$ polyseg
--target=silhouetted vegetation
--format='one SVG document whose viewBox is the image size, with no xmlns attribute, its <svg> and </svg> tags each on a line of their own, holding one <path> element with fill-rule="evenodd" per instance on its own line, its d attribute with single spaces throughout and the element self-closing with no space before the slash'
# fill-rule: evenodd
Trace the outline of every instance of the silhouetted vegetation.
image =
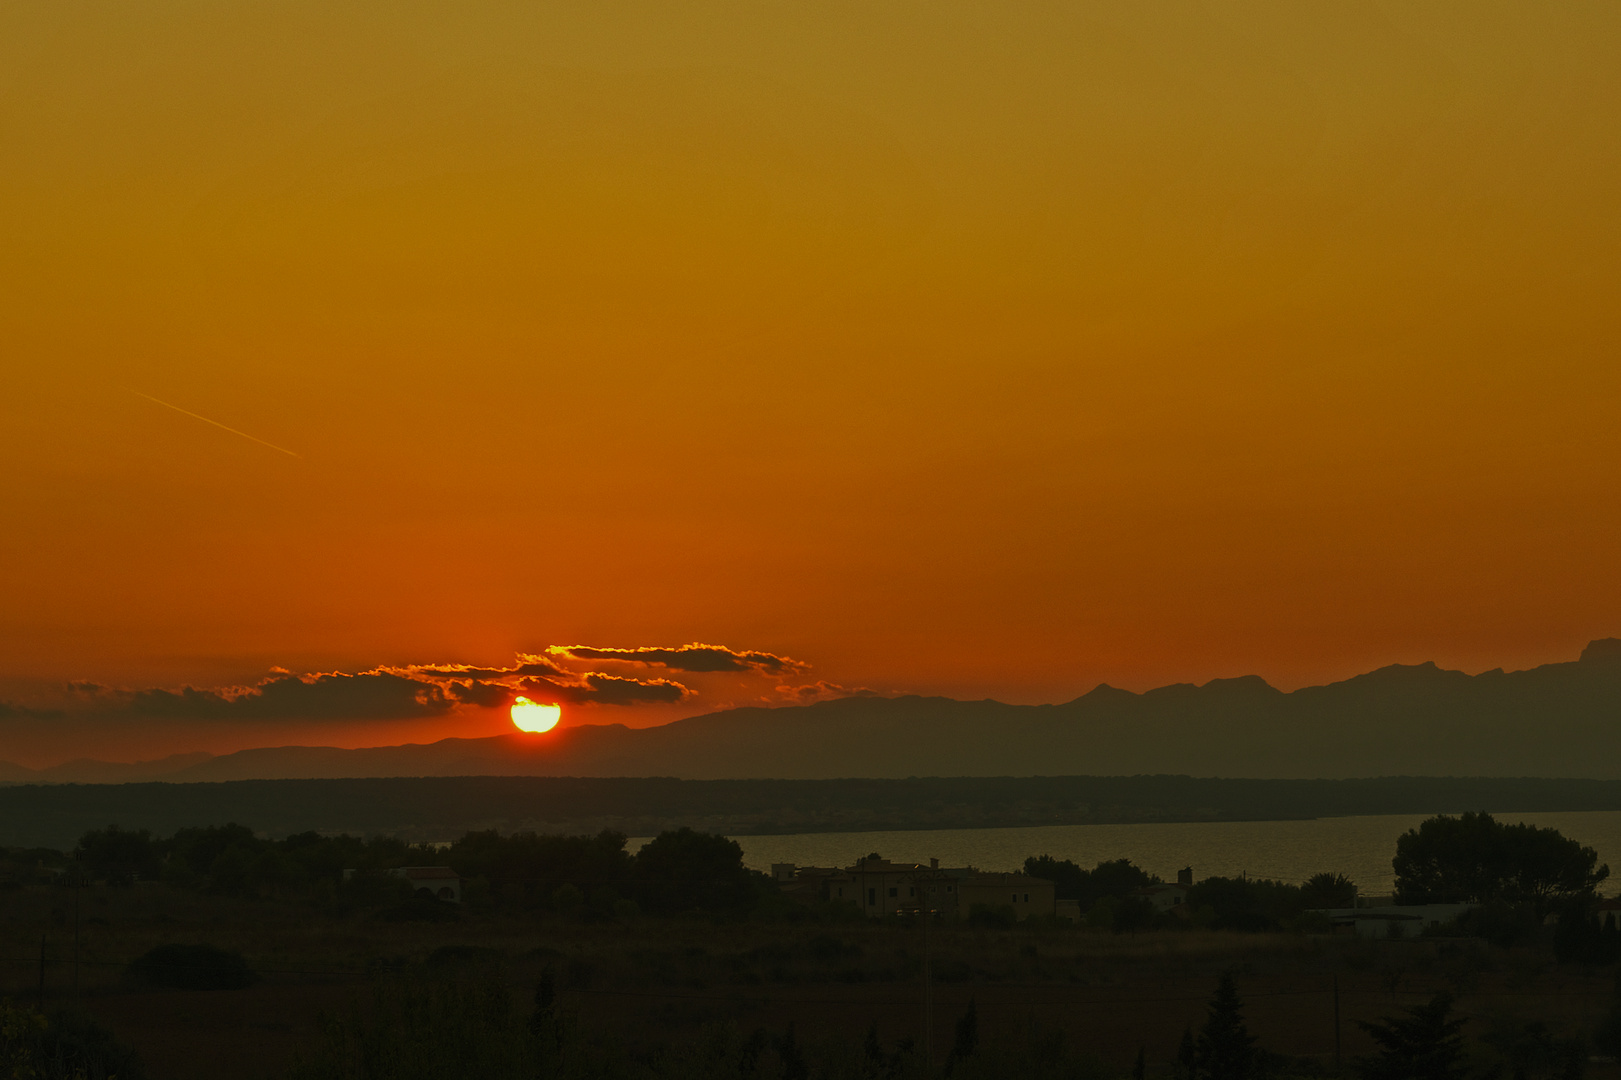
<svg viewBox="0 0 1621 1080">
<path fill-rule="evenodd" d="M 310 830 L 439 839 L 501 823 L 502 833 L 522 832 L 544 821 L 552 832 L 598 832 L 605 824 L 628 835 L 652 835 L 699 819 L 727 835 L 924 828 L 967 828 L 1072 823 L 1274 820 L 1367 814 L 1426 814 L 1457 806 L 1513 806 L 1529 811 L 1621 809 L 1621 781 L 1507 778 L 1389 777 L 1349 780 L 1259 780 L 1165 775 L 1113 777 L 922 777 L 914 779 L 748 780 L 502 776 L 419 777 L 159 783 L 0 785 L 0 843 L 25 847 L 70 847 L 84 832 L 116 822 L 161 836 L 203 822 L 252 821 L 281 835 Z"/>
<path fill-rule="evenodd" d="M 607 830 L 591 837 L 472 832 L 445 848 L 408 844 L 396 839 L 322 835 L 309 831 L 278 840 L 263 839 L 243 825 L 232 824 L 179 830 L 168 840 L 112 826 L 87 833 L 73 851 L 70 865 L 91 880 L 117 886 L 152 879 L 218 896 L 265 899 L 301 897 L 336 915 L 366 909 L 392 920 L 455 920 L 459 909 L 427 897 L 414 897 L 408 883 L 387 871 L 403 866 L 452 864 L 466 880 L 468 906 L 518 911 L 550 910 L 596 919 L 631 918 L 644 910 L 664 914 L 691 912 L 736 916 L 753 910 L 773 891 L 763 876 L 743 868 L 741 846 L 727 838 L 685 828 L 661 834 L 634 856 L 625 851 L 625 836 Z"/>
<path fill-rule="evenodd" d="M 71 1013 L 56 1013 L 48 1016 L 0 999 L 0 1075 L 12 1080 L 144 1080 L 145 1073 L 139 1058 L 98 1025 Z"/>
<path fill-rule="evenodd" d="M 1349 908 L 1355 905 L 1358 893 L 1357 885 L 1343 874 L 1325 872 L 1314 875 L 1300 886 L 1300 902 L 1305 909 Z"/>
<path fill-rule="evenodd" d="M 1189 889 L 1187 903 L 1195 921 L 1213 928 L 1254 932 L 1293 928 L 1305 910 L 1317 907 L 1320 893 L 1301 886 L 1265 879 L 1217 877 L 1204 878 Z M 1315 881 L 1328 875 L 1316 875 Z"/>
<path fill-rule="evenodd" d="M 1159 877 L 1148 873 L 1124 858 L 1100 862 L 1091 870 L 1085 870 L 1070 860 L 1059 860 L 1047 855 L 1027 857 L 1024 864 L 1024 873 L 1055 882 L 1057 898 L 1080 901 L 1082 911 L 1088 911 L 1100 900 L 1107 898 L 1121 898 L 1140 888 L 1162 882 Z"/>
<path fill-rule="evenodd" d="M 1250 1080 L 1257 1072 L 1257 1057 L 1254 1037 L 1248 1031 L 1242 1018 L 1242 1005 L 1233 975 L 1229 972 L 1223 974 L 1208 1007 L 1207 1017 L 1196 1041 L 1195 1076 L 1200 1080 Z"/>
<path fill-rule="evenodd" d="M 1439 814 L 1399 837 L 1394 861 L 1397 902 L 1404 904 L 1500 902 L 1531 905 L 1543 914 L 1556 905 L 1589 894 L 1610 874 L 1607 866 L 1597 866 L 1597 852 L 1548 828 L 1498 822 L 1488 813 L 1467 812 L 1457 818 Z"/>
<path fill-rule="evenodd" d="M 1380 1049 L 1377 1054 L 1354 1061 L 1357 1073 L 1366 1080 L 1462 1080 L 1466 1073 L 1461 1020 L 1451 1016 L 1452 996 L 1442 992 L 1426 1004 L 1406 1011 L 1403 1015 L 1359 1024 L 1373 1039 Z"/>
<path fill-rule="evenodd" d="M 451 1076 L 854 1078 L 905 1080 L 925 1075 L 918 1029 L 885 1033 L 858 1012 L 859 1026 L 837 1020 L 868 996 L 909 1018 L 924 966 L 922 928 L 906 918 L 864 919 L 855 907 L 797 900 L 745 866 L 734 840 L 688 829 L 666 832 L 633 855 L 617 832 L 572 837 L 478 831 L 442 847 L 307 832 L 275 841 L 230 824 L 180 830 L 168 839 L 118 827 L 93 830 L 68 853 L 8 852 L 21 882 L 9 895 L 49 904 L 48 943 L 24 940 L 20 960 L 50 953 L 53 1001 L 68 1000 L 69 927 L 100 940 L 112 911 L 144 909 L 156 920 L 128 952 L 101 942 L 86 958 L 140 956 L 100 977 L 104 995 L 185 989 L 188 1004 L 224 990 L 245 1014 L 273 988 L 309 976 L 373 980 L 371 996 L 351 1010 L 335 1009 L 299 1068 L 306 1079 Z M 1255 971 L 1239 958 L 1284 947 L 1296 958 L 1321 957 L 1369 997 L 1475 986 L 1483 977 L 1521 987 L 1558 959 L 1589 969 L 1616 963 L 1621 936 L 1587 888 L 1553 904 L 1558 923 L 1539 919 L 1536 903 L 1501 899 L 1475 907 L 1443 932 L 1479 940 L 1302 937 L 1332 928 L 1308 909 L 1351 907 L 1356 886 L 1341 874 L 1319 873 L 1300 885 L 1245 877 L 1204 879 L 1188 889 L 1186 903 L 1163 911 L 1138 891 L 1158 880 L 1123 858 L 1086 868 L 1045 854 L 1025 860 L 1024 871 L 1058 881 L 1059 895 L 1091 903 L 1078 924 L 1048 916 L 1020 921 L 1009 905 L 975 905 L 962 925 L 941 923 L 928 944 L 936 1001 L 934 1074 L 953 1078 L 1121 1076 L 1137 1057 L 1137 1074 L 1191 1080 L 1275 1080 L 1316 1075 L 1322 1064 L 1272 1055 L 1252 1035 L 1238 989 Z M 1065 1044 L 1064 1029 L 1007 1007 L 1068 986 L 1087 996 L 1116 985 L 1132 955 L 1160 973 L 1139 987 L 1145 1009 L 1190 976 L 1205 986 L 1226 969 L 1204 1019 L 1177 1048 L 1173 1037 L 1111 1050 L 1114 1072 L 1098 1063 L 1088 1043 Z M 1621 998 L 1578 1024 L 1471 1007 L 1470 1078 L 1492 1063 L 1506 1077 L 1574 1079 L 1588 1038 L 1598 1050 L 1621 1043 Z M 1374 1080 L 1378 1069 L 1412 1069 L 1426 1014 L 1396 1013 L 1367 1027 L 1381 1051 L 1356 1066 Z M 309 942 L 369 941 L 340 960 L 285 957 L 238 923 L 267 918 L 310 929 Z M 448 864 L 462 877 L 463 904 L 417 894 L 396 867 Z M 1312 994 L 1327 1009 L 1326 971 L 1255 993 Z M 813 1018 L 766 1005 L 781 993 L 812 1008 Z M 1106 976 L 1093 958 L 1113 951 L 1122 958 Z M 829 994 L 839 1005 L 818 1015 L 816 1002 Z M 82 891 L 45 887 L 50 882 L 88 884 Z M 1272 1039 L 1276 1020 L 1254 1027 Z"/>
<path fill-rule="evenodd" d="M 132 979 L 141 984 L 156 987 L 203 991 L 241 989 L 251 984 L 253 975 L 241 954 L 204 944 L 173 943 L 156 947 L 132 962 L 128 970 Z"/>
</svg>

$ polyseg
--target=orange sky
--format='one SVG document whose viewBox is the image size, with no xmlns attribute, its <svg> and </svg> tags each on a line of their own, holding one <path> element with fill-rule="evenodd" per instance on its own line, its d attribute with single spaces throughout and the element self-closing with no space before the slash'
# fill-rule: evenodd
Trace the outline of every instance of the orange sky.
<svg viewBox="0 0 1621 1080">
<path fill-rule="evenodd" d="M 176 2 L 57 3 L 0 8 L 0 700 L 25 701 L 70 678 L 123 688 L 252 685 L 270 669 L 354 672 L 407 664 L 497 664 L 559 644 L 671 646 L 699 640 L 807 662 L 803 681 L 1020 701 L 1066 700 L 1103 681 L 1133 688 L 1256 672 L 1288 688 L 1403 660 L 1479 669 L 1573 658 L 1587 639 L 1621 633 L 1617 301 L 1621 277 L 1621 12 L 1613 3 L 892 3 Z M 576 710 L 637 724 L 775 692 L 764 685 L 709 688 L 680 707 Z M 130 393 L 151 395 L 293 452 L 293 458 Z M 156 724 L 129 729 L 129 743 L 187 750 Z"/>
</svg>

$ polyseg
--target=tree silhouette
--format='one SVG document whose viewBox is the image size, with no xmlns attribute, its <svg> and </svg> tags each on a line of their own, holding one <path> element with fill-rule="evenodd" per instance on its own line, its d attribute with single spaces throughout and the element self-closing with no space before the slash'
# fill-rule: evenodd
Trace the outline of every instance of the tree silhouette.
<svg viewBox="0 0 1621 1080">
<path fill-rule="evenodd" d="M 1196 1057 L 1196 1076 L 1201 1080 L 1247 1080 L 1255 1074 L 1256 1055 L 1253 1036 L 1247 1031 L 1242 1018 L 1242 1004 L 1231 972 L 1223 974 L 1209 1005 L 1206 1022 L 1198 1035 Z"/>
<path fill-rule="evenodd" d="M 956 1023 L 953 1046 L 948 1059 L 948 1073 L 953 1065 L 974 1055 L 977 1051 L 979 1040 L 977 1017 L 977 1005 L 975 999 L 971 998 L 967 1010 Z"/>
<path fill-rule="evenodd" d="M 1396 901 L 1403 904 L 1508 902 L 1529 904 L 1545 914 L 1553 904 L 1589 893 L 1610 874 L 1607 866 L 1597 866 L 1597 851 L 1548 828 L 1500 823 L 1487 813 L 1467 812 L 1456 818 L 1439 814 L 1399 838 L 1393 864 L 1396 875 Z"/>
<path fill-rule="evenodd" d="M 1324 872 L 1311 876 L 1301 887 L 1301 900 L 1306 909 L 1347 908 L 1355 904 L 1358 886 L 1343 874 Z"/>
<path fill-rule="evenodd" d="M 1359 1026 L 1368 1033 L 1381 1048 L 1377 1055 L 1355 1059 L 1353 1064 L 1358 1074 L 1366 1080 L 1462 1080 L 1466 1074 L 1461 1032 L 1464 1020 L 1451 1018 L 1452 997 L 1443 991 L 1425 1005 L 1406 1011 L 1404 1016 L 1384 1018 L 1376 1022 L 1358 1021 Z"/>
<path fill-rule="evenodd" d="M 1194 1080 L 1197 1068 L 1197 1046 L 1191 1028 L 1185 1028 L 1175 1059 L 1175 1074 L 1178 1080 Z"/>
</svg>

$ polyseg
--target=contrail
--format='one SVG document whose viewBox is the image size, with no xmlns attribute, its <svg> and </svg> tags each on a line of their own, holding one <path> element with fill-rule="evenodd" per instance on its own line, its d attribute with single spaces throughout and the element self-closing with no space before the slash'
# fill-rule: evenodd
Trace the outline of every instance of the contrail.
<svg viewBox="0 0 1621 1080">
<path fill-rule="evenodd" d="M 282 453 L 301 459 L 299 454 L 185 409 L 161 400 L 150 395 L 125 387 L 129 392 L 145 399 L 245 438 Z"/>
</svg>

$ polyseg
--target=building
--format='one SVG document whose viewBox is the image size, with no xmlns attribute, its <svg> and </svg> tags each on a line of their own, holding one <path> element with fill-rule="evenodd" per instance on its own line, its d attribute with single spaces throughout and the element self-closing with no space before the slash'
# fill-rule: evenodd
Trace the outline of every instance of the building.
<svg viewBox="0 0 1621 1080">
<path fill-rule="evenodd" d="M 845 871 L 853 888 L 855 903 L 869 916 L 895 914 L 903 911 L 916 912 L 925 908 L 923 898 L 938 896 L 937 892 L 929 887 L 933 882 L 929 880 L 936 867 L 924 867 L 920 864 L 895 863 L 877 856 L 869 856 L 859 860 Z M 938 903 L 931 902 L 926 906 L 931 910 L 938 910 Z"/>
<path fill-rule="evenodd" d="M 1019 919 L 1056 913 L 1055 886 L 1051 882 L 1017 873 L 988 873 L 971 867 L 941 868 L 935 858 L 928 864 L 894 862 L 872 854 L 843 869 L 773 864 L 771 874 L 784 894 L 796 899 L 852 903 L 868 916 L 909 915 L 927 911 L 946 919 L 967 919 L 975 904 L 1012 908 Z"/>
<path fill-rule="evenodd" d="M 1175 912 L 1186 915 L 1185 903 L 1194 883 L 1194 872 L 1190 865 L 1178 871 L 1176 882 L 1150 886 L 1137 890 L 1134 895 L 1140 895 L 1149 900 L 1157 912 Z"/>
<path fill-rule="evenodd" d="M 1449 922 L 1475 906 L 1470 904 L 1387 905 L 1318 910 L 1329 918 L 1337 931 L 1367 938 L 1383 938 L 1416 937 L 1428 928 Z"/>
<path fill-rule="evenodd" d="M 955 878 L 958 919 L 966 919 L 977 904 L 995 908 L 1011 907 L 1020 922 L 1034 916 L 1052 916 L 1057 914 L 1056 887 L 1053 882 L 1020 873 L 997 873 L 976 871 L 969 867 L 967 873 Z"/>
</svg>

